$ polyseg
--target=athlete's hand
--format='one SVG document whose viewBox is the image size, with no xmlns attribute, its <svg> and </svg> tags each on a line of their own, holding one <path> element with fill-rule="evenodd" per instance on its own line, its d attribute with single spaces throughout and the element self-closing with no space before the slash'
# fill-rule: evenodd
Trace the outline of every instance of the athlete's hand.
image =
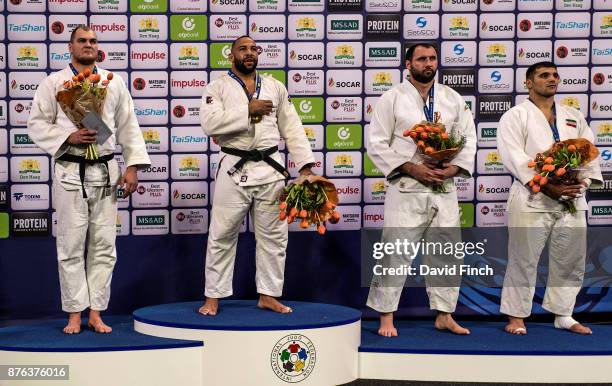
<svg viewBox="0 0 612 386">
<path fill-rule="evenodd" d="M 256 98 L 252 98 L 248 106 L 249 116 L 261 116 L 269 114 L 273 111 L 273 102 L 270 100 L 260 100 Z"/>
</svg>

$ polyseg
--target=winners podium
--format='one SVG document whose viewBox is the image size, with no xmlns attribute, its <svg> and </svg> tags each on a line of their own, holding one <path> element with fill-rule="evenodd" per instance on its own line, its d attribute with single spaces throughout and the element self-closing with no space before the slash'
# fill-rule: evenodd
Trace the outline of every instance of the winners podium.
<svg viewBox="0 0 612 386">
<path fill-rule="evenodd" d="M 425 321 L 397 321 L 399 336 L 391 339 L 377 336 L 378 321 L 361 321 L 361 313 L 354 309 L 334 305 L 300 302 L 284 302 L 295 311 L 289 314 L 280 314 L 257 308 L 256 301 L 227 300 L 222 302 L 219 314 L 212 318 L 196 313 L 202 302 L 175 303 L 142 308 L 135 311 L 132 316 L 111 316 L 104 318 L 113 328 L 112 334 L 97 334 L 86 328 L 78 335 L 67 335 L 61 332 L 66 320 L 56 320 L 0 329 L 0 365 L 23 368 L 69 366 L 65 378 L 43 378 L 49 382 L 15 377 L 0 381 L 0 385 L 149 386 L 221 386 L 244 385 L 265 386 L 290 384 L 328 386 L 345 384 L 358 378 L 366 379 L 459 382 L 544 383 L 612 383 L 612 325 L 592 325 L 593 335 L 583 336 L 556 329 L 551 324 L 527 323 L 528 335 L 516 336 L 504 333 L 504 322 L 462 322 L 472 331 L 470 336 L 459 336 L 433 328 L 433 319 Z"/>
</svg>

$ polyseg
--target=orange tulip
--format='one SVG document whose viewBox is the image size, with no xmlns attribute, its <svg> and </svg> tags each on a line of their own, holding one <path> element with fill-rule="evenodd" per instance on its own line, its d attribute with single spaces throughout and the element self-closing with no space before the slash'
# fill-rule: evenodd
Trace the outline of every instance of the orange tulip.
<svg viewBox="0 0 612 386">
<path fill-rule="evenodd" d="M 540 192 L 540 186 L 536 184 L 531 187 L 533 193 L 537 193 Z"/>
<path fill-rule="evenodd" d="M 555 160 L 551 157 L 547 157 L 544 161 L 545 164 L 552 164 L 554 161 Z"/>
<path fill-rule="evenodd" d="M 546 185 L 548 182 L 548 178 L 546 177 L 542 177 L 540 181 L 539 180 L 539 185 L 542 186 Z"/>
<path fill-rule="evenodd" d="M 530 168 L 534 168 L 536 165 L 535 161 L 531 161 L 528 163 L 528 167 Z"/>
<path fill-rule="evenodd" d="M 557 172 L 555 172 L 557 176 L 562 176 L 566 173 L 566 169 L 564 168 L 560 168 L 555 171 Z"/>
</svg>

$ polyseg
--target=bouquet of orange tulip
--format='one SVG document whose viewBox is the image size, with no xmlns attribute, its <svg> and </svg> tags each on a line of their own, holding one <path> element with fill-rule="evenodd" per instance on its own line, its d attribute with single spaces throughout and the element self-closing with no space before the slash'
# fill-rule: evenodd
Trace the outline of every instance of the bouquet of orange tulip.
<svg viewBox="0 0 612 386">
<path fill-rule="evenodd" d="M 459 136 L 453 131 L 448 133 L 444 124 L 423 121 L 410 129 L 406 129 L 403 133 L 404 137 L 411 137 L 416 144 L 422 158 L 441 167 L 442 163 L 452 160 L 462 149 L 466 141 L 465 136 Z M 447 192 L 442 184 L 437 184 L 432 187 L 437 192 Z"/>
<path fill-rule="evenodd" d="M 300 224 L 301 229 L 305 229 L 312 225 L 316 227 L 319 234 L 323 235 L 326 231 L 325 222 L 328 221 L 335 225 L 340 219 L 340 213 L 334 210 L 339 202 L 336 187 L 332 182 L 321 176 L 310 175 L 299 179 L 283 188 L 280 193 L 279 202 L 279 207 L 280 211 L 279 218 L 280 221 L 286 221 L 290 224 L 297 219 L 301 219 Z"/>
<path fill-rule="evenodd" d="M 64 82 L 64 90 L 59 91 L 56 96 L 56 100 L 66 115 L 77 128 L 83 128 L 81 122 L 88 113 L 93 112 L 101 115 L 107 91 L 106 87 L 113 78 L 113 73 L 107 73 L 107 79 L 101 81 L 101 75 L 96 73 L 92 73 L 90 69 L 85 69 L 84 71 L 72 77 L 72 79 Z M 96 144 L 92 143 L 87 146 L 85 158 L 89 160 L 99 159 L 97 151 Z"/>
<path fill-rule="evenodd" d="M 598 149 L 589 141 L 583 138 L 578 138 L 557 142 L 548 150 L 543 153 L 538 153 L 534 159 L 527 164 L 537 172 L 529 183 L 532 191 L 535 194 L 539 193 L 542 186 L 549 184 L 554 184 L 575 185 L 580 183 L 578 178 L 579 168 L 596 159 L 599 153 Z M 573 200 L 562 201 L 566 210 L 573 214 L 577 211 Z"/>
</svg>

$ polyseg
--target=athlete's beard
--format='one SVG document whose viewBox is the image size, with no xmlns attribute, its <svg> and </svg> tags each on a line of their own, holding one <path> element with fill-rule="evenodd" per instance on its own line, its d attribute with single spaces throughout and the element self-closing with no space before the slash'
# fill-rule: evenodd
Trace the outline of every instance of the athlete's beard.
<svg viewBox="0 0 612 386">
<path fill-rule="evenodd" d="M 88 66 L 96 62 L 96 57 L 91 58 L 85 57 L 75 57 L 75 61 L 79 64 L 86 66 Z"/>
<path fill-rule="evenodd" d="M 418 72 L 412 68 L 409 70 L 411 78 L 420 83 L 428 83 L 434 79 L 436 75 L 436 71 L 433 71 L 431 75 L 429 76 L 428 76 L 421 72 Z"/>
<path fill-rule="evenodd" d="M 235 59 L 234 64 L 237 70 L 243 74 L 248 75 L 252 73 L 256 69 L 258 61 L 257 58 L 253 58 L 254 64 L 252 68 L 250 68 L 246 67 L 243 60 L 236 60 Z"/>
</svg>

